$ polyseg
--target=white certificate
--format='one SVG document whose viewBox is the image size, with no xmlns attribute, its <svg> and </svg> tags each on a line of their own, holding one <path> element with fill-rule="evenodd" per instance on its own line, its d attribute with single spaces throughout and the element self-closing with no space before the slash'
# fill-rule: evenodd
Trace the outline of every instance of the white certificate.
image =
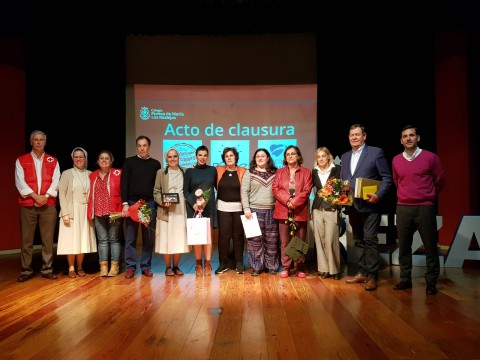
<svg viewBox="0 0 480 360">
<path fill-rule="evenodd" d="M 243 226 L 246 239 L 247 238 L 255 237 L 258 236 L 262 235 L 256 213 L 251 213 L 252 217 L 251 219 L 246 219 L 245 215 L 241 215 L 241 219 Z"/>
</svg>

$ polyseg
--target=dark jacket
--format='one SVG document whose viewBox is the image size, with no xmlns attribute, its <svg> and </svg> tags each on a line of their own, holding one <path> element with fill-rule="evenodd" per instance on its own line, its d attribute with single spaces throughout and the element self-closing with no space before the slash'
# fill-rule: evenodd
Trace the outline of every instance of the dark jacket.
<svg viewBox="0 0 480 360">
<path fill-rule="evenodd" d="M 341 158 L 342 169 L 341 170 L 341 179 L 350 181 L 350 187 L 353 194 L 355 193 L 355 182 L 358 177 L 378 180 L 382 181 L 376 194 L 381 200 L 386 195 L 393 184 L 391 171 L 387 160 L 382 149 L 377 147 L 369 146 L 366 143 L 358 162 L 354 174 L 351 174 L 350 166 L 352 153 L 351 150 L 343 154 Z M 379 211 L 378 207 L 378 203 L 373 204 L 359 198 L 354 198 L 354 202 L 353 204 L 357 211 L 362 212 L 375 212 Z M 346 208 L 348 214 L 349 207 Z"/>
<path fill-rule="evenodd" d="M 318 193 L 323 187 L 321 183 L 320 178 L 318 174 L 317 169 L 312 169 L 312 180 L 316 190 L 315 189 L 313 204 L 311 209 L 325 209 L 335 208 L 340 209 L 342 206 L 334 205 L 319 196 Z M 341 166 L 335 164 L 335 167 L 331 169 L 328 179 L 333 178 L 340 178 Z"/>
</svg>

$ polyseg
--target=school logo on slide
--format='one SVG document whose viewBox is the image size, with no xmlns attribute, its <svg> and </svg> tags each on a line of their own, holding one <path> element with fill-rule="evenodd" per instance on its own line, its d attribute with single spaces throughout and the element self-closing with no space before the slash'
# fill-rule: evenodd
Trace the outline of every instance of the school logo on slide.
<svg viewBox="0 0 480 360">
<path fill-rule="evenodd" d="M 182 143 L 172 146 L 178 151 L 179 155 L 179 165 L 185 168 L 193 167 L 196 163 L 196 148 L 190 144 L 186 143 Z"/>
<path fill-rule="evenodd" d="M 270 147 L 270 154 L 271 152 L 272 156 L 277 157 L 282 155 L 285 149 L 285 145 L 283 144 L 272 144 Z"/>
<path fill-rule="evenodd" d="M 164 111 L 164 109 L 150 108 L 146 106 L 142 106 L 139 111 L 139 116 L 140 120 L 144 121 L 151 120 L 175 120 L 180 117 L 184 117 L 186 113 L 182 112 L 168 111 Z"/>
<path fill-rule="evenodd" d="M 142 107 L 140 110 L 140 119 L 143 120 L 149 120 L 150 118 L 150 112 L 148 107 Z"/>
<path fill-rule="evenodd" d="M 264 148 L 270 151 L 272 160 L 278 168 L 283 167 L 284 153 L 286 148 L 291 145 L 297 145 L 297 139 L 274 139 L 270 140 L 258 140 L 258 148 Z"/>
<path fill-rule="evenodd" d="M 179 154 L 179 165 L 185 168 L 189 168 L 195 166 L 197 162 L 196 159 L 196 148 L 202 144 L 202 140 L 187 140 L 180 142 L 175 139 L 163 139 L 163 150 L 165 153 L 168 149 L 173 148 L 177 150 Z M 166 162 L 165 159 L 163 165 L 166 166 Z"/>
</svg>

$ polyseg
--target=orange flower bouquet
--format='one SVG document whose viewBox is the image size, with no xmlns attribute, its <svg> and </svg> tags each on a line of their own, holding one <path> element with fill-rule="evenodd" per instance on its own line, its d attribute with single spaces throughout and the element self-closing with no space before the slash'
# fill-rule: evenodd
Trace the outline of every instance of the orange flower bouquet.
<svg viewBox="0 0 480 360">
<path fill-rule="evenodd" d="M 324 186 L 317 192 L 318 196 L 335 205 L 346 206 L 351 206 L 353 203 L 353 198 L 348 180 L 343 180 L 336 178 L 330 178 Z"/>
</svg>

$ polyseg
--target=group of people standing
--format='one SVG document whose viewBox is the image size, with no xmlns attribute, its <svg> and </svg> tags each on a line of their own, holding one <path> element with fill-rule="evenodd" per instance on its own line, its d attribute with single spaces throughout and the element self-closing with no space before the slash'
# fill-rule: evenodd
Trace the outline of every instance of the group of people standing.
<svg viewBox="0 0 480 360">
<path fill-rule="evenodd" d="M 88 154 L 86 150 L 80 147 L 74 148 L 71 154 L 73 167 L 60 173 L 58 159 L 44 152 L 47 136 L 44 132 L 36 130 L 31 133 L 30 140 L 32 151 L 18 158 L 16 162 L 15 181 L 19 194 L 22 248 L 21 255 L 22 269 L 18 282 L 28 281 L 33 275 L 32 260 L 34 235 L 38 224 L 42 242 L 42 277 L 54 280 L 58 278 L 52 270 L 53 246 L 57 217 L 60 218 L 57 249 L 57 255 L 66 255 L 68 264 L 68 276 L 72 278 L 86 276 L 83 266 L 84 254 L 97 252 L 97 240 L 101 272 L 100 276 L 116 276 L 119 272 L 119 267 L 121 248 L 120 240 L 121 222 L 110 221 L 110 213 L 121 210 L 120 182 L 122 171 L 118 169 L 112 169 L 113 156 L 109 150 L 103 150 L 98 154 L 97 162 L 99 169 L 93 172 L 87 170 Z M 109 251 L 111 259 L 111 268 L 108 272 Z M 60 209 L 57 216 L 57 197 Z"/>
<path fill-rule="evenodd" d="M 397 194 L 396 219 L 399 250 L 400 280 L 392 289 L 397 290 L 405 290 L 412 287 L 412 245 L 414 233 L 418 230 L 425 248 L 426 258 L 426 269 L 425 278 L 427 295 L 437 295 L 436 285 L 440 271 L 438 248 L 438 235 L 436 223 L 436 203 L 439 194 L 445 185 L 445 176 L 438 155 L 418 147 L 420 136 L 413 125 L 406 125 L 401 129 L 400 142 L 404 148 L 403 152 L 394 157 L 391 171 L 383 149 L 366 145 L 367 134 L 363 125 L 355 124 L 349 128 L 349 139 L 352 150 L 343 154 L 341 158 L 342 167 L 340 173 L 340 178 L 350 181 L 353 193 L 355 190 L 356 179 L 361 177 L 381 181 L 376 192 L 367 195 L 367 200 L 355 198 L 352 206 L 345 207 L 352 229 L 354 241 L 361 249 L 357 274 L 346 282 L 350 284 L 365 284 L 365 290 L 370 291 L 377 289 L 378 272 L 379 268 L 378 235 L 381 217 L 380 203 L 394 183 Z"/>
<path fill-rule="evenodd" d="M 221 155 L 224 166 L 207 166 L 209 151 L 204 144 L 196 149 L 196 164 L 190 168 L 181 168 L 178 150 L 171 148 L 164 153 L 167 166 L 163 170 L 159 161 L 149 156 L 151 140 L 143 135 L 136 139 L 136 155 L 125 159 L 122 170 L 113 168 L 113 154 L 104 149 L 97 156 L 98 171 L 87 171 L 87 151 L 77 146 L 72 152 L 73 167 L 61 173 L 57 159 L 45 153 L 46 135 L 40 131 L 34 131 L 30 138 L 33 151 L 18 158 L 16 165 L 16 185 L 20 194 L 19 198 L 22 229 L 22 269 L 18 282 L 24 282 L 33 276 L 31 265 L 34 232 L 38 223 L 42 239 L 43 277 L 54 280 L 58 277 L 52 272 L 53 240 L 57 216 L 56 197 L 60 203 L 60 222 L 57 253 L 67 255 L 70 278 L 86 276 L 82 266 L 84 254 L 97 251 L 97 239 L 101 276 L 118 276 L 121 249 L 120 236 L 125 221 L 125 278 L 133 278 L 137 268 L 136 238 L 141 225 L 142 249 L 139 263 L 141 274 L 152 277 L 152 251 L 163 254 L 167 276 L 180 276 L 184 274 L 179 266 L 181 255 L 190 251 L 187 238 L 186 219 L 200 216 L 209 218 L 211 226 L 219 229 L 218 244 L 219 266 L 214 273 L 220 274 L 228 271 L 233 260 L 237 274 L 243 274 L 245 240 L 241 215 L 250 220 L 255 212 L 262 235 L 246 239 L 246 248 L 252 276 L 257 276 L 264 271 L 285 278 L 295 274 L 299 279 L 307 276 L 303 256 L 296 262 L 284 253 L 293 235 L 306 242 L 309 219 L 313 221 L 318 270 L 321 278 L 341 279 L 339 232 L 342 206 L 330 203 L 318 194 L 330 178 L 348 180 L 353 194 L 357 177 L 380 180 L 378 190 L 366 199 L 355 198 L 352 205 L 344 207 L 352 228 L 354 240 L 361 249 L 357 274 L 345 281 L 350 284 L 363 283 L 367 291 L 376 290 L 379 265 L 378 236 L 381 215 L 379 204 L 395 182 L 397 189 L 397 228 L 400 251 L 401 280 L 393 289 L 402 290 L 411 288 L 411 248 L 414 231 L 419 231 L 425 246 L 427 258 L 427 294 L 435 294 L 439 268 L 437 241 L 435 201 L 445 182 L 442 167 L 436 155 L 418 147 L 419 136 L 415 127 L 410 125 L 401 130 L 401 142 L 405 150 L 392 161 L 393 176 L 382 149 L 366 145 L 366 132 L 361 124 L 353 124 L 348 132 L 352 150 L 341 155 L 342 166 L 334 164 L 332 153 L 323 146 L 315 151 L 315 163 L 312 171 L 304 166 L 302 153 L 297 146 L 289 145 L 283 153 L 283 167 L 277 169 L 267 149 L 256 149 L 248 168 L 238 166 L 239 154 L 235 148 L 226 147 Z M 195 276 L 211 275 L 212 243 L 192 246 L 196 259 Z M 129 208 L 142 199 L 150 213 L 150 222 L 141 224 L 130 217 Z M 211 195 L 199 204 L 198 190 Z M 163 194 L 177 194 L 174 202 Z M 315 189 L 312 207 L 309 200 L 312 189 Z M 113 221 L 112 214 L 119 214 Z"/>
</svg>

